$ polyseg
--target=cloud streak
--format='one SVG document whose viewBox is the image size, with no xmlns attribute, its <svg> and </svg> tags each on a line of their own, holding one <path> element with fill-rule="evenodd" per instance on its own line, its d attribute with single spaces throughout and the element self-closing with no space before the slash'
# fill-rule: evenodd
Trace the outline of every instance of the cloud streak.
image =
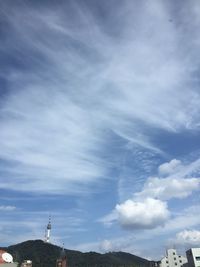
<svg viewBox="0 0 200 267">
<path fill-rule="evenodd" d="M 12 211 L 16 209 L 16 207 L 14 206 L 5 206 L 1 205 L 0 207 L 0 211 Z"/>
<path fill-rule="evenodd" d="M 74 192 L 79 191 L 76 184 L 85 183 L 101 179 L 107 175 L 110 167 L 103 159 L 104 150 L 108 143 L 105 132 L 111 131 L 128 143 L 134 143 L 151 150 L 159 151 L 144 132 L 144 126 L 148 125 L 169 131 L 178 131 L 183 128 L 190 129 L 198 127 L 198 121 L 193 119 L 199 111 L 199 106 L 194 104 L 200 96 L 192 88 L 189 92 L 183 85 L 190 78 L 190 73 L 183 63 L 184 57 L 178 49 L 177 29 L 167 19 L 169 11 L 165 5 L 157 2 L 152 6 L 144 6 L 144 15 L 147 21 L 155 17 L 150 25 L 136 17 L 131 23 L 130 19 L 133 8 L 141 9 L 144 3 L 132 5 L 127 1 L 120 12 L 128 14 L 118 22 L 117 28 L 120 32 L 120 42 L 116 42 L 117 36 L 113 35 L 109 36 L 100 19 L 96 19 L 92 10 L 86 6 L 75 4 L 69 7 L 72 13 L 78 12 L 80 17 L 74 21 L 69 20 L 60 7 L 54 12 L 43 6 L 43 13 L 38 12 L 32 7 L 26 6 L 22 7 L 26 12 L 16 7 L 12 11 L 12 20 L 5 4 L 3 9 L 11 33 L 8 48 L 13 56 L 24 57 L 31 51 L 29 58 L 25 59 L 25 64 L 33 63 L 24 77 L 22 69 L 9 69 L 7 77 L 10 81 L 11 92 L 1 104 L 1 151 L 0 155 L 3 160 L 14 162 L 10 175 L 23 184 L 19 190 L 55 192 Z M 11 185 L 16 188 L 12 177 L 12 182 L 1 183 L 1 188 L 7 188 Z M 140 25 L 138 30 L 131 31 L 131 26 Z M 151 39 L 146 35 L 147 31 L 152 32 Z M 120 14 L 116 8 L 116 19 Z M 157 35 L 158 30 L 161 34 Z M 165 28 L 165 34 L 162 33 Z"/>
<path fill-rule="evenodd" d="M 74 244 L 74 248 L 105 250 L 122 248 L 127 251 L 134 252 L 133 237 L 130 231 L 125 234 L 131 237 L 124 240 L 124 229 L 130 228 L 139 243 L 138 252 L 147 240 L 160 235 L 162 240 L 157 241 L 160 247 L 163 239 L 189 228 L 198 227 L 199 220 L 195 208 L 188 211 L 190 205 L 194 206 L 198 199 L 200 161 L 198 153 L 193 154 L 194 150 L 199 149 L 199 117 L 200 111 L 199 74 L 199 37 L 200 13 L 195 1 L 180 3 L 157 1 L 98 1 L 73 1 L 57 2 L 49 0 L 48 5 L 34 1 L 15 1 L 8 0 L 0 3 L 0 54 L 1 58 L 0 91 L 0 171 L 1 209 L 5 219 L 0 223 L 0 228 L 5 230 L 2 239 L 6 242 L 13 237 L 12 228 L 18 232 L 16 239 L 43 236 L 41 225 L 46 225 L 46 221 L 41 218 L 42 214 L 48 217 L 47 210 L 57 210 L 53 238 L 59 243 L 63 234 L 66 243 Z M 109 214 L 100 221 L 112 227 L 105 227 L 96 221 L 105 214 Z M 26 211 L 42 209 L 34 214 L 40 218 L 34 222 L 34 215 Z M 15 228 L 12 223 L 14 217 L 21 221 Z M 62 219 L 63 213 L 69 220 L 69 225 Z M 74 211 L 73 206 L 80 208 L 82 213 Z M 70 235 L 77 231 L 80 237 Z M 37 195 L 37 201 L 32 200 L 33 195 Z M 83 232 L 90 229 L 90 235 Z M 123 236 L 120 240 L 117 235 Z"/>
<path fill-rule="evenodd" d="M 104 149 L 108 145 L 107 134 L 110 130 L 128 143 L 135 143 L 148 149 L 159 150 L 151 141 L 151 137 L 145 134 L 145 129 L 147 125 L 169 131 L 176 132 L 182 129 L 197 129 L 199 123 L 196 115 L 199 111 L 199 105 L 195 104 L 199 98 L 198 92 L 194 89 L 187 90 L 188 86 L 183 86 L 190 82 L 192 73 L 186 64 L 183 52 L 179 47 L 178 30 L 173 24 L 168 21 L 169 11 L 168 7 L 162 3 L 157 2 L 153 5 L 131 4 L 128 0 L 120 12 L 117 8 L 114 19 L 121 18 L 116 27 L 119 33 L 119 37 L 113 33 L 109 35 L 100 17 L 96 18 L 93 10 L 86 5 L 70 4 L 68 13 L 76 14 L 76 21 L 64 15 L 65 6 L 59 6 L 53 11 L 43 6 L 41 12 L 30 6 L 14 7 L 9 13 L 6 5 L 2 4 L 4 13 L 10 32 L 10 38 L 1 45 L 1 51 L 5 50 L 5 44 L 13 57 L 23 57 L 28 68 L 25 76 L 22 61 L 19 69 L 7 66 L 6 77 L 9 81 L 10 92 L 1 103 L 1 109 L 0 158 L 15 164 L 8 172 L 10 177 L 7 182 L 1 184 L 1 188 L 8 188 L 10 184 L 17 188 L 14 180 L 21 183 L 19 190 L 23 190 L 47 192 L 80 192 L 79 185 L 94 181 L 100 180 L 107 175 L 110 167 L 103 159 Z M 139 9 L 143 8 L 145 21 L 136 16 L 133 21 L 130 20 L 133 8 Z M 189 63 L 192 56 L 189 52 Z M 146 33 L 151 32 L 151 37 Z M 146 21 L 152 21 L 149 25 Z M 116 41 L 120 37 L 120 42 Z"/>
</svg>

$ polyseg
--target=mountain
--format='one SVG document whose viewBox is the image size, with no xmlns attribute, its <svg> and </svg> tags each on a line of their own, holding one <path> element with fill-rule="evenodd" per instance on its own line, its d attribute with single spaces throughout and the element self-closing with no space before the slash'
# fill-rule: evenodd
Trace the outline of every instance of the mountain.
<svg viewBox="0 0 200 267">
<path fill-rule="evenodd" d="M 128 253 L 122 252 L 111 252 L 104 254 L 94 252 L 90 252 L 84 253 L 77 251 L 65 249 L 69 267 L 150 267 L 154 266 L 154 263 L 142 258 Z M 30 240 L 18 244 L 7 247 L 2 248 L 13 255 L 15 261 L 21 263 L 24 259 L 29 259 L 33 261 L 33 267 L 56 267 L 56 261 L 59 257 L 62 249 L 58 246 L 52 244 L 46 243 L 41 240 Z"/>
</svg>

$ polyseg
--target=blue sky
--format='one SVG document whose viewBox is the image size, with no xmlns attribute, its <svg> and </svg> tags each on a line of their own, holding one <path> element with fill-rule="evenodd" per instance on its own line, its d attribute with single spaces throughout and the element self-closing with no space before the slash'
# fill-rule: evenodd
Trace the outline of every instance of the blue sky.
<svg viewBox="0 0 200 267">
<path fill-rule="evenodd" d="M 122 250 L 151 259 L 160 259 L 167 247 L 175 246 L 182 251 L 191 246 L 198 246 L 200 242 L 200 204 L 199 200 L 200 144 L 200 98 L 199 83 L 200 59 L 199 55 L 200 33 L 200 4 L 196 1 L 105 1 L 90 0 L 78 1 L 42 1 L 8 0 L 0 2 L 0 176 L 0 208 L 1 212 L 0 229 L 1 245 L 9 245 L 29 239 L 43 239 L 46 225 L 50 213 L 52 217 L 52 243 L 83 251 L 97 251 L 102 252 Z"/>
</svg>

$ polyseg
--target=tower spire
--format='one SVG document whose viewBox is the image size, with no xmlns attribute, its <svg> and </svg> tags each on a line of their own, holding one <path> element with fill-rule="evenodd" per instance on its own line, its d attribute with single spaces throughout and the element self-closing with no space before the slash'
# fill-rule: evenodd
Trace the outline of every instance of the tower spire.
<svg viewBox="0 0 200 267">
<path fill-rule="evenodd" d="M 45 238 L 45 242 L 49 243 L 50 241 L 51 227 L 51 214 L 49 217 L 49 221 L 47 225 Z"/>
</svg>

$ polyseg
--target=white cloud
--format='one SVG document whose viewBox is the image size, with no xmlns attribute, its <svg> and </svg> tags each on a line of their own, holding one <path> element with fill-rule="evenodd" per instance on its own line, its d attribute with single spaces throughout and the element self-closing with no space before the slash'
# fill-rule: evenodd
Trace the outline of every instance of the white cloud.
<svg viewBox="0 0 200 267">
<path fill-rule="evenodd" d="M 168 210 L 167 205 L 165 202 L 151 198 L 148 198 L 143 201 L 138 201 L 128 200 L 121 204 L 116 206 L 117 216 L 118 214 L 118 219 L 122 227 L 129 229 L 136 229 L 140 228 L 145 229 L 149 229 L 154 228 L 159 225 L 163 225 L 169 217 L 170 214 Z"/>
<path fill-rule="evenodd" d="M 93 182 L 99 183 L 111 176 L 108 172 L 110 167 L 121 166 L 122 161 L 116 163 L 113 159 L 115 155 L 124 153 L 124 146 L 120 144 L 120 152 L 117 148 L 113 153 L 112 146 L 113 133 L 125 142 L 153 152 L 157 155 L 163 155 L 162 149 L 159 145 L 159 132 L 180 133 L 184 130 L 199 130 L 200 98 L 197 74 L 199 70 L 199 38 L 200 14 L 194 0 L 184 3 L 174 16 L 170 3 L 167 4 L 163 1 L 148 2 L 144 1 L 117 1 L 116 5 L 106 3 L 105 19 L 95 17 L 98 13 L 88 5 L 76 2 L 51 6 L 44 5 L 39 10 L 30 4 L 10 5 L 8 0 L 1 3 L 7 29 L 2 36 L 0 51 L 17 61 L 11 66 L 2 66 L 1 76 L 7 80 L 7 92 L 0 102 L 0 158 L 4 161 L 0 170 L 4 177 L 0 184 L 0 188 L 43 193 L 70 194 L 79 194 L 97 190 L 102 187 L 93 186 Z M 168 212 L 164 199 L 188 197 L 198 186 L 197 176 L 191 173 L 199 169 L 200 161 L 185 166 L 175 159 L 159 167 L 160 176 L 166 176 L 166 180 L 159 178 L 148 178 L 143 189 L 132 197 L 124 193 L 121 202 L 113 212 L 103 220 L 108 224 L 118 220 L 134 228 L 148 228 L 158 226 L 155 220 L 162 225 Z M 198 219 L 194 212 L 187 216 L 178 216 L 168 221 L 165 226 L 172 230 L 187 225 L 197 225 Z M 125 175 L 121 188 L 128 187 L 129 191 L 141 190 L 143 182 L 150 174 L 142 178 L 130 175 L 129 184 Z M 154 198 L 152 206 L 147 202 L 146 197 Z M 136 220 L 144 217 L 147 225 Z M 106 149 L 112 154 L 108 161 Z M 138 218 L 133 217 L 135 205 Z M 148 215 L 148 207 L 154 210 Z M 127 159 L 129 167 L 134 168 Z M 98 242 L 94 247 L 100 247 Z M 173 22 L 168 21 L 172 16 Z M 102 5 L 107 1 L 100 1 Z"/>
<path fill-rule="evenodd" d="M 104 240 L 100 243 L 100 251 L 106 252 L 113 251 L 113 245 L 111 241 L 106 239 Z"/>
<path fill-rule="evenodd" d="M 200 244 L 200 231 L 198 230 L 184 230 L 176 234 L 176 239 L 175 239 L 178 244 L 192 245 L 195 246 Z"/>
<path fill-rule="evenodd" d="M 192 194 L 194 191 L 199 190 L 200 180 L 199 178 L 188 178 L 188 175 L 193 173 L 198 168 L 199 164 L 199 160 L 194 161 L 188 165 L 183 166 L 179 160 L 173 160 L 166 164 L 160 165 L 165 167 L 163 169 L 165 174 L 171 174 L 167 177 L 163 178 L 155 177 L 151 177 L 147 179 L 144 185 L 142 190 L 133 194 L 133 197 L 118 205 L 115 208 L 111 213 L 98 220 L 108 226 L 112 225 L 112 223 L 118 221 L 122 227 L 129 229 L 140 228 L 154 228 L 158 226 L 163 224 L 168 218 L 170 213 L 167 208 L 167 202 L 163 202 L 175 198 L 185 198 Z M 195 221 L 191 217 L 192 222 Z M 178 165 L 181 168 L 177 168 Z M 170 221 L 167 222 L 170 224 Z"/>
<path fill-rule="evenodd" d="M 113 223 L 113 222 L 118 220 L 118 215 L 116 209 L 114 210 L 108 214 L 99 219 L 98 222 L 100 222 L 104 224 L 106 226 L 110 227 Z"/>
<path fill-rule="evenodd" d="M 141 244 L 140 249 L 146 252 L 140 255 L 148 255 L 155 259 L 159 260 L 163 254 L 163 244 L 167 245 L 166 244 L 166 238 L 170 237 L 168 244 L 171 246 L 177 243 L 175 236 L 177 232 L 181 232 L 185 229 L 190 229 L 199 228 L 200 214 L 196 212 L 200 209 L 199 205 L 196 206 L 192 206 L 189 208 L 181 210 L 178 214 L 171 212 L 171 215 L 164 225 L 159 226 L 154 229 L 148 230 L 150 229 L 144 229 L 141 231 L 129 231 L 127 235 L 124 232 L 123 235 L 122 240 L 110 240 L 114 244 L 119 244 L 123 249 L 127 246 L 127 251 L 132 252 L 131 249 L 132 244 Z M 152 240 L 157 240 L 155 247 L 157 254 L 154 254 L 155 249 L 151 250 L 149 249 L 149 245 L 151 245 Z M 177 244 L 180 246 L 182 243 Z M 117 221 L 117 219 L 114 220 Z"/>
<path fill-rule="evenodd" d="M 10 169 L 3 170 L 8 171 L 8 178 L 1 183 L 2 188 L 12 187 L 17 190 L 40 191 L 47 191 L 48 193 L 59 192 L 69 192 L 84 191 L 84 184 L 100 178 L 105 174 L 102 160 L 95 155 L 100 150 L 101 138 L 95 135 L 95 128 L 91 127 L 90 115 L 80 107 L 65 98 L 67 96 L 57 92 L 53 101 L 46 91 L 42 93 L 38 90 L 18 93 L 18 98 L 12 97 L 9 99 L 12 110 L 8 108 L 2 112 L 13 115 L 11 117 L 8 115 L 7 120 L 1 123 L 1 131 L 0 135 L 2 139 L 0 143 L 1 151 L 1 157 L 8 161 L 16 162 Z M 22 183 L 20 187 L 15 184 L 15 178 Z M 18 116 L 23 118 L 18 122 Z M 80 182 L 83 186 L 77 188 Z M 38 104 L 38 95 L 40 95 L 40 100 Z M 24 179 L 25 175 L 29 179 Z M 10 181 L 9 176 L 13 177 Z"/>
<path fill-rule="evenodd" d="M 175 244 L 179 246 L 181 245 L 181 242 L 178 243 L 175 237 L 177 232 L 182 232 L 186 229 L 192 229 L 197 228 L 198 230 L 200 218 L 200 214 L 196 212 L 200 209 L 199 205 L 197 206 L 191 206 L 190 208 L 182 210 L 177 214 L 172 212 L 170 217 L 164 225 L 159 226 L 154 229 L 148 230 L 148 229 L 140 231 L 131 231 L 127 233 L 129 234 L 123 233 L 122 241 L 118 240 L 119 241 L 111 240 L 112 244 L 120 244 L 122 248 L 126 247 L 125 243 L 127 242 L 127 251 L 134 253 L 134 250 L 131 251 L 132 244 L 138 244 L 140 249 L 145 252 L 140 255 L 148 255 L 155 260 L 155 259 L 159 260 L 162 256 L 164 251 L 162 247 L 166 246 L 166 242 L 166 238 L 169 238 L 169 242 L 167 244 L 171 246 Z M 152 240 L 157 240 L 156 244 L 152 245 L 154 249 L 149 249 L 152 244 Z M 187 244 L 182 242 L 183 245 L 189 245 L 191 248 L 192 244 Z M 196 246 L 194 242 L 192 246 Z M 154 253 L 156 249 L 157 253 Z"/>
<path fill-rule="evenodd" d="M 168 200 L 174 198 L 185 198 L 192 194 L 194 191 L 199 190 L 200 182 L 200 178 L 190 177 L 189 176 L 193 175 L 199 167 L 199 159 L 187 165 L 183 165 L 180 160 L 174 159 L 169 162 L 163 164 L 158 167 L 158 171 L 161 177 L 153 177 L 149 177 L 144 184 L 143 188 L 141 191 L 134 194 L 134 198 L 144 198 L 148 197 L 157 198 L 163 200 Z M 164 175 L 166 177 L 162 177 Z"/>
<path fill-rule="evenodd" d="M 189 208 L 181 210 L 180 213 L 176 214 L 175 213 L 172 217 L 166 224 L 163 228 L 158 230 L 158 234 L 165 233 L 165 234 L 168 233 L 172 232 L 174 238 L 174 231 L 179 231 L 190 228 L 198 227 L 200 218 L 200 215 L 195 212 L 200 208 L 200 207 L 199 205 L 192 206 Z"/>
<path fill-rule="evenodd" d="M 110 141 L 106 138 L 109 131 L 118 135 L 126 141 L 160 153 L 160 149 L 151 142 L 150 133 L 145 130 L 147 125 L 168 131 L 177 132 L 183 129 L 195 129 L 199 127 L 199 94 L 191 84 L 194 71 L 194 55 L 189 52 L 195 49 L 187 51 L 187 60 L 179 38 L 181 31 L 168 21 L 168 9 L 165 4 L 156 2 L 153 6 L 142 2 L 137 4 L 127 1 L 119 5 L 114 12 L 115 16 L 108 16 L 115 27 L 110 27 L 112 34 L 108 34 L 108 25 L 101 24 L 90 9 L 79 4 L 63 5 L 55 9 L 44 7 L 41 13 L 28 6 L 14 6 L 12 15 L 4 3 L 4 8 L 9 25 L 9 36 L 5 44 L 1 44 L 1 51 L 9 51 L 11 55 L 18 52 L 20 57 L 32 61 L 26 64 L 32 67 L 31 71 L 27 71 L 26 76 L 19 68 L 8 72 L 10 94 L 6 96 L 6 101 L 1 102 L 1 109 L 0 158 L 15 164 L 11 168 L 7 167 L 11 180 L 0 185 L 4 188 L 9 188 L 9 184 L 19 190 L 54 193 L 79 193 L 87 189 L 79 186 L 95 181 L 102 181 L 102 177 L 108 177 L 109 164 L 105 162 L 103 154 Z M 131 16 L 137 9 L 142 11 L 143 16 Z M 151 31 L 151 39 L 146 33 Z M 115 29 L 120 35 L 114 35 Z M 74 14 L 75 21 L 70 17 Z M 17 187 L 18 182 L 23 186 Z M 26 48 L 29 52 L 27 58 Z"/>
<path fill-rule="evenodd" d="M 162 175 L 169 175 L 180 170 L 182 166 L 182 164 L 180 160 L 174 159 L 169 162 L 167 162 L 159 166 L 158 171 L 159 169 L 159 174 Z"/>
<path fill-rule="evenodd" d="M 168 200 L 172 198 L 184 198 L 192 194 L 192 192 L 199 189 L 200 182 L 200 178 L 175 178 L 171 177 L 167 178 L 149 177 L 151 178 L 148 178 L 144 185 L 143 190 L 140 192 L 135 194 L 135 196 L 141 198 L 145 197 L 149 197 L 156 198 L 164 200 Z"/>
<path fill-rule="evenodd" d="M 5 206 L 1 205 L 0 207 L 0 211 L 12 211 L 16 209 L 16 207 L 14 206 Z"/>
</svg>

